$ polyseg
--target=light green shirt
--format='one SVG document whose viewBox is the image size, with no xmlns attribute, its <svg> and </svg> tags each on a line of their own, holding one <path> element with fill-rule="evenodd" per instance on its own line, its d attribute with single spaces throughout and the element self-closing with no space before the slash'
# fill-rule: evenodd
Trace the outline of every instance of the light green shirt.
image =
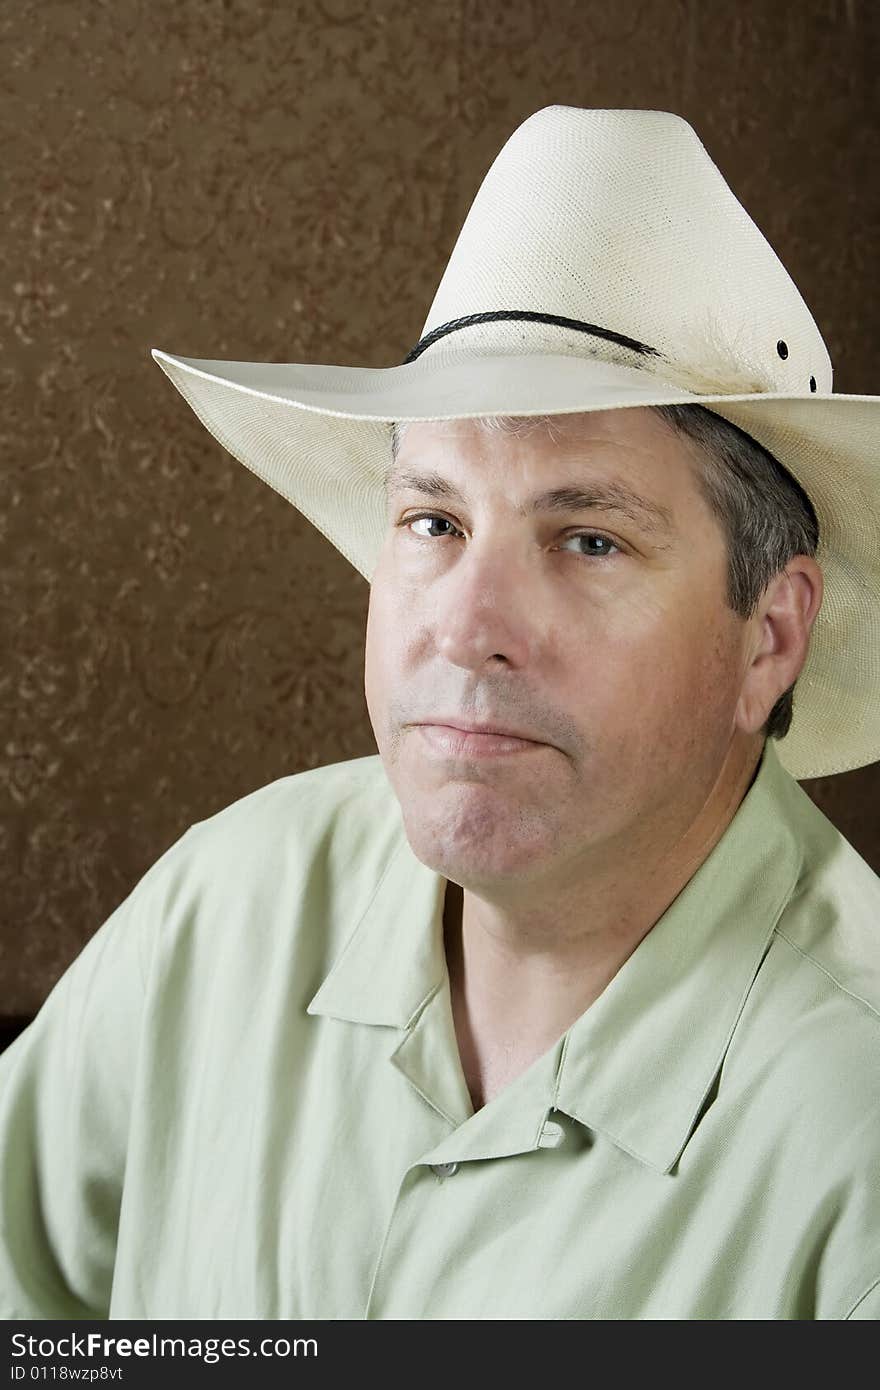
<svg viewBox="0 0 880 1390">
<path fill-rule="evenodd" d="M 880 881 L 784 769 L 770 740 L 754 782 L 716 848 L 598 998 L 548 1051 L 474 1114 L 455 1041 L 441 928 L 446 881 L 415 858 L 378 755 L 278 779 L 191 828 L 148 872 L 68 968 L 34 1021 L 0 1059 L 0 1314 L 7 1318 L 230 1319 L 876 1319 L 880 1307 Z"/>
</svg>

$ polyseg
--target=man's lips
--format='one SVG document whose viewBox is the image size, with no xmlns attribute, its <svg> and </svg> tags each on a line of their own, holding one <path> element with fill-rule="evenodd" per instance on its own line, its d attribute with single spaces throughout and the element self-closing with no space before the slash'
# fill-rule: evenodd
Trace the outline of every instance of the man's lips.
<svg viewBox="0 0 880 1390">
<path fill-rule="evenodd" d="M 449 728 L 468 733 L 487 735 L 494 735 L 518 739 L 530 742 L 540 742 L 530 732 L 498 722 L 470 722 L 457 717 L 436 716 L 417 722 L 418 726 L 442 727 Z"/>
<path fill-rule="evenodd" d="M 425 744 L 434 751 L 446 756 L 488 757 L 532 751 L 548 746 L 519 733 L 513 733 L 497 725 L 476 725 L 465 726 L 442 721 L 421 722 L 415 725 Z"/>
</svg>

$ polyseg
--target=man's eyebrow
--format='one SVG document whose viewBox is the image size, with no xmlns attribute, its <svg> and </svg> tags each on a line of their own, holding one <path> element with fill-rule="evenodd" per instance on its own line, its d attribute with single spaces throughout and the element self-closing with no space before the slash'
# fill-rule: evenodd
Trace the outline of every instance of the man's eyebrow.
<svg viewBox="0 0 880 1390">
<path fill-rule="evenodd" d="M 533 495 L 517 508 L 517 514 L 524 517 L 539 511 L 566 512 L 598 509 L 619 512 L 654 535 L 668 534 L 675 528 L 672 514 L 666 507 L 643 497 L 621 482 L 614 480 L 607 480 L 600 483 L 590 484 L 567 482 Z M 389 498 L 396 493 L 408 489 L 429 497 L 438 502 L 447 502 L 457 506 L 467 506 L 466 500 L 456 485 L 435 472 L 417 472 L 393 466 L 386 477 L 386 491 Z"/>
</svg>

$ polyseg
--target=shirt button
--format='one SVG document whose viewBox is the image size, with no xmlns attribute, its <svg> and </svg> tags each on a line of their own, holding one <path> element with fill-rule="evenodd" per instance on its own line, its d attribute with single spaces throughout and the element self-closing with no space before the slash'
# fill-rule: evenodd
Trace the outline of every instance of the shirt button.
<svg viewBox="0 0 880 1390">
<path fill-rule="evenodd" d="M 558 1147 L 564 1142 L 565 1136 L 565 1132 L 562 1126 L 555 1122 L 547 1120 L 542 1129 L 539 1141 L 539 1147 L 553 1148 Z"/>
<path fill-rule="evenodd" d="M 431 1164 L 432 1171 L 439 1177 L 451 1177 L 458 1171 L 459 1165 L 457 1162 Z"/>
</svg>

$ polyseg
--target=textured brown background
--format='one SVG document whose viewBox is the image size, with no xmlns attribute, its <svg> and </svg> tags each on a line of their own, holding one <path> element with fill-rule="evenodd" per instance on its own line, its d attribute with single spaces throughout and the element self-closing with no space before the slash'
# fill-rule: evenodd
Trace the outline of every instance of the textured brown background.
<svg viewBox="0 0 880 1390">
<path fill-rule="evenodd" d="M 672 109 L 689 119 L 802 290 L 830 347 L 837 391 L 878 390 L 876 312 L 879 7 L 853 0 L 393 0 L 271 4 L 250 0 L 5 1 L 0 8 L 2 178 L 0 599 L 3 608 L 2 887 L 1 1015 L 32 1013 L 86 941 L 154 860 L 191 824 L 277 776 L 376 751 L 361 688 L 367 584 L 288 504 L 219 448 L 148 356 L 152 345 L 186 356 L 393 365 L 416 340 L 467 207 L 499 147 L 526 115 L 547 104 Z M 878 766 L 804 785 L 861 852 L 879 869 Z"/>
</svg>

